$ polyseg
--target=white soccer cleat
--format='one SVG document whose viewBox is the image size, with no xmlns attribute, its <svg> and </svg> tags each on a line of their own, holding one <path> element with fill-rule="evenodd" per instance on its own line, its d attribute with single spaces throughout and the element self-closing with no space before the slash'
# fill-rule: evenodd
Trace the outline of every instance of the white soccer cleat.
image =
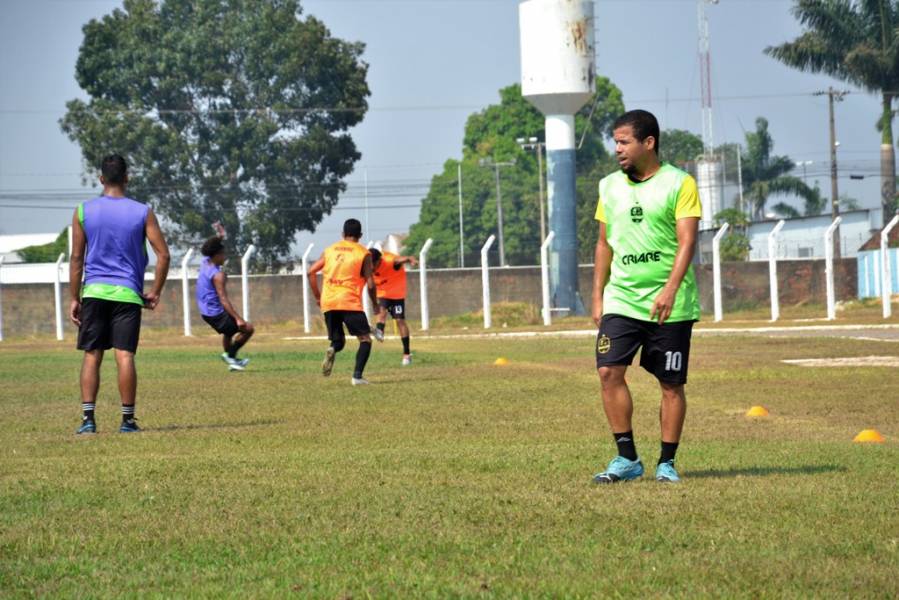
<svg viewBox="0 0 899 600">
<path fill-rule="evenodd" d="M 402 366 L 410 366 L 412 363 L 412 357 L 411 355 L 407 355 L 402 357 Z"/>
<path fill-rule="evenodd" d="M 377 341 L 382 342 L 384 341 L 384 333 L 381 329 L 377 328 L 376 328 L 372 330 L 372 334 Z"/>
<path fill-rule="evenodd" d="M 369 385 L 370 383 L 369 381 L 363 378 L 357 378 L 353 377 L 352 379 L 351 377 L 351 384 L 354 386 L 365 385 Z"/>
<path fill-rule="evenodd" d="M 226 352 L 221 355 L 222 360 L 228 367 L 230 371 L 241 371 L 245 370 L 246 362 L 236 359 L 229 357 Z"/>
</svg>

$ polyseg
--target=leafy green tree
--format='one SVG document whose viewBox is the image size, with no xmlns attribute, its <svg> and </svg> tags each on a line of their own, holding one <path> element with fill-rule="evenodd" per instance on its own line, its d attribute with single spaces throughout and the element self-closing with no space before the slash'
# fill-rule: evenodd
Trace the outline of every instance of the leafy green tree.
<svg viewBox="0 0 899 600">
<path fill-rule="evenodd" d="M 891 214 L 897 207 L 895 154 L 893 143 L 892 121 L 894 117 L 893 102 L 899 95 L 899 0 L 796 0 L 792 12 L 805 29 L 794 41 L 766 48 L 765 52 L 782 63 L 803 71 L 823 73 L 881 95 L 882 110 L 876 124 L 882 133 L 881 158 L 882 193 L 880 198 L 885 215 Z"/>
<path fill-rule="evenodd" d="M 760 116 L 756 121 L 756 131 L 746 133 L 746 150 L 743 154 L 742 159 L 744 199 L 749 203 L 755 220 L 763 219 L 766 203 L 771 195 L 790 195 L 802 197 L 809 207 L 820 206 L 824 203 L 817 188 L 811 188 L 799 178 L 787 175 L 796 166 L 788 156 L 772 156 L 774 143 L 768 130 L 768 121 Z"/>
<path fill-rule="evenodd" d="M 500 102 L 470 116 L 467 121 L 463 140 L 462 175 L 466 265 L 478 265 L 480 248 L 486 239 L 497 230 L 495 174 L 492 166 L 480 166 L 481 159 L 489 158 L 501 162 L 515 161 L 515 166 L 500 169 L 506 259 L 511 264 L 535 264 L 538 260 L 540 242 L 538 190 L 538 165 L 534 150 L 522 150 L 516 139 L 533 137 L 544 140 L 544 116 L 521 96 L 520 86 L 516 84 L 500 89 Z M 577 114 L 575 119 L 576 139 L 580 145 L 577 152 L 577 210 L 580 258 L 589 260 L 595 243 L 597 227 L 593 219 L 597 198 L 597 186 L 600 178 L 617 167 L 603 144 L 610 137 L 610 125 L 624 110 L 620 90 L 607 79 L 597 77 L 595 99 Z M 429 255 L 429 263 L 438 266 L 459 266 L 459 231 L 457 181 L 458 160 L 447 160 L 442 171 L 432 179 L 430 190 L 423 201 L 418 223 L 414 224 L 406 241 L 407 251 L 416 251 L 429 237 L 435 240 Z"/>
<path fill-rule="evenodd" d="M 736 208 L 727 208 L 717 213 L 714 217 L 716 227 L 720 227 L 725 222 L 730 225 L 730 229 L 721 241 L 720 252 L 722 261 L 747 261 L 751 248 L 747 233 L 750 221 L 748 215 Z"/>
<path fill-rule="evenodd" d="M 44 263 L 55 262 L 61 253 L 67 253 L 68 249 L 68 228 L 64 228 L 57 238 L 52 242 L 47 244 L 31 246 L 18 250 L 17 253 L 25 263 Z"/>
<path fill-rule="evenodd" d="M 675 129 L 671 129 L 661 132 L 660 148 L 660 158 L 685 170 L 696 161 L 697 157 L 703 153 L 703 143 L 701 138 L 690 131 Z"/>
<path fill-rule="evenodd" d="M 367 65 L 360 60 L 364 45 L 334 38 L 322 22 L 312 17 L 301 18 L 299 0 L 244 0 L 235 3 L 216 0 L 124 0 L 123 7 L 86 25 L 76 67 L 76 78 L 90 100 L 71 100 L 60 123 L 63 131 L 79 144 L 90 175 L 103 156 L 115 151 L 125 155 L 131 165 L 131 194 L 150 203 L 160 215 L 169 235 L 178 243 L 195 242 L 211 234 L 211 222 L 221 221 L 232 243 L 240 248 L 254 242 L 263 259 L 271 262 L 288 251 L 297 231 L 312 230 L 334 207 L 359 154 L 347 130 L 361 121 L 368 105 Z"/>
</svg>

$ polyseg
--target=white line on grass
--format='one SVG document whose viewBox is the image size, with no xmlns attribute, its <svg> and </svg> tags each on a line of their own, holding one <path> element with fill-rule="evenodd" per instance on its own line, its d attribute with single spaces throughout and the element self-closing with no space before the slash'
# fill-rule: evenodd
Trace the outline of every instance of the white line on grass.
<svg viewBox="0 0 899 600">
<path fill-rule="evenodd" d="M 858 330 L 899 330 L 899 324 L 870 324 L 866 325 L 825 325 L 784 327 L 772 326 L 763 327 L 699 328 L 694 329 L 694 334 L 705 335 L 744 333 L 755 334 L 776 333 L 798 333 L 810 331 L 836 332 Z M 583 330 L 528 331 L 508 332 L 490 332 L 465 334 L 419 335 L 420 339 L 448 340 L 453 339 L 512 339 L 550 337 L 563 338 L 596 337 L 597 329 Z M 327 340 L 327 336 L 290 336 L 281 338 L 287 341 L 300 341 L 304 340 L 317 341 Z M 860 339 L 883 341 L 893 341 L 893 340 L 873 338 L 853 338 Z"/>
</svg>

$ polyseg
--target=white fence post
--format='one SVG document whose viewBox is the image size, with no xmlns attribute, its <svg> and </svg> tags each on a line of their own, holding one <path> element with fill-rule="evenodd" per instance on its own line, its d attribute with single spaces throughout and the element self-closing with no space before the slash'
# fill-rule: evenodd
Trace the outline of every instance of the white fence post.
<svg viewBox="0 0 899 600">
<path fill-rule="evenodd" d="M 827 229 L 825 233 L 825 267 L 826 289 L 827 319 L 832 320 L 836 319 L 835 304 L 834 273 L 833 271 L 834 233 L 841 222 L 842 218 L 838 216 Z"/>
<path fill-rule="evenodd" d="M 183 318 L 184 332 L 184 336 L 189 337 L 192 335 L 190 314 L 189 287 L 188 264 L 193 254 L 193 248 L 189 248 L 183 258 L 181 262 Z"/>
<path fill-rule="evenodd" d="M 3 326 L 2 303 L 2 275 L 0 275 L 0 341 L 3 341 Z M 5 256 L 0 256 L 0 271 L 2 271 L 2 267 Z"/>
<path fill-rule="evenodd" d="M 248 276 L 248 270 L 250 257 L 256 250 L 255 246 L 251 244 L 247 249 L 241 260 L 242 301 L 243 319 L 246 321 L 250 321 L 249 297 Z"/>
<path fill-rule="evenodd" d="M 767 240 L 768 245 L 769 273 L 771 304 L 771 321 L 777 321 L 780 313 L 779 308 L 779 299 L 777 273 L 777 258 L 776 254 L 777 248 L 777 236 L 785 224 L 785 220 L 780 220 L 769 234 Z"/>
<path fill-rule="evenodd" d="M 54 293 L 55 305 L 56 333 L 57 340 L 62 341 L 64 338 L 63 333 L 62 310 L 61 285 L 60 275 L 61 271 L 61 264 L 65 257 L 65 253 L 60 253 L 55 265 Z"/>
<path fill-rule="evenodd" d="M 722 310 L 722 287 L 720 265 L 720 241 L 726 233 L 730 225 L 725 222 L 714 236 L 712 241 L 713 259 L 713 290 L 714 312 L 714 321 L 719 322 L 723 319 Z"/>
<path fill-rule="evenodd" d="M 492 323 L 491 314 L 490 288 L 489 281 L 489 262 L 488 253 L 496 238 L 495 235 L 490 235 L 481 250 L 481 262 L 482 278 L 483 300 L 484 328 L 489 329 Z"/>
<path fill-rule="evenodd" d="M 550 245 L 554 238 L 554 232 L 550 231 L 541 246 L 541 252 L 540 256 L 541 264 L 542 309 L 543 317 L 543 322 L 545 326 L 551 325 L 551 312 L 549 266 L 548 254 Z"/>
<path fill-rule="evenodd" d="M 315 244 L 310 242 L 302 256 L 302 291 L 303 313 L 304 331 L 306 334 L 310 333 L 309 297 L 308 266 L 308 257 Z"/>
<path fill-rule="evenodd" d="M 428 238 L 422 248 L 419 255 L 419 266 L 421 315 L 421 329 L 426 332 L 429 328 L 429 311 L 427 281 L 427 273 L 426 264 L 427 254 L 433 242 L 433 238 Z"/>
<path fill-rule="evenodd" d="M 899 223 L 899 214 L 897 214 L 890 221 L 882 231 L 880 235 L 880 242 L 881 264 L 882 272 L 881 279 L 882 283 L 881 288 L 883 311 L 883 319 L 891 318 L 892 312 L 891 305 L 892 283 L 892 277 L 889 253 L 889 234 L 894 227 Z"/>
<path fill-rule="evenodd" d="M 363 305 L 363 309 L 365 313 L 368 320 L 371 321 L 373 314 L 373 309 L 367 286 L 367 282 L 363 287 L 362 297 Z M 369 241 L 366 247 L 369 251 L 373 247 L 374 243 L 373 241 Z"/>
</svg>

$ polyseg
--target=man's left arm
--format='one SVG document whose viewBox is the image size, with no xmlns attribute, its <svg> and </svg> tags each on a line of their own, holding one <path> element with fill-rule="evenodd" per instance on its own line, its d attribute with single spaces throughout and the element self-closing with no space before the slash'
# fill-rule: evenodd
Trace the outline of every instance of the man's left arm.
<svg viewBox="0 0 899 600">
<path fill-rule="evenodd" d="M 665 285 L 653 303 L 649 319 L 657 319 L 659 324 L 664 323 L 670 316 L 674 306 L 678 289 L 689 268 L 693 258 L 698 231 L 698 226 L 702 211 L 695 179 L 687 175 L 682 184 L 675 204 L 676 234 L 678 245 L 672 270 Z"/>
<path fill-rule="evenodd" d="M 656 298 L 651 309 L 650 319 L 657 319 L 659 324 L 664 323 L 671 314 L 679 287 L 689 268 L 693 258 L 698 229 L 699 217 L 686 217 L 676 220 L 676 230 L 678 245 L 673 267 L 665 286 Z"/>
</svg>

